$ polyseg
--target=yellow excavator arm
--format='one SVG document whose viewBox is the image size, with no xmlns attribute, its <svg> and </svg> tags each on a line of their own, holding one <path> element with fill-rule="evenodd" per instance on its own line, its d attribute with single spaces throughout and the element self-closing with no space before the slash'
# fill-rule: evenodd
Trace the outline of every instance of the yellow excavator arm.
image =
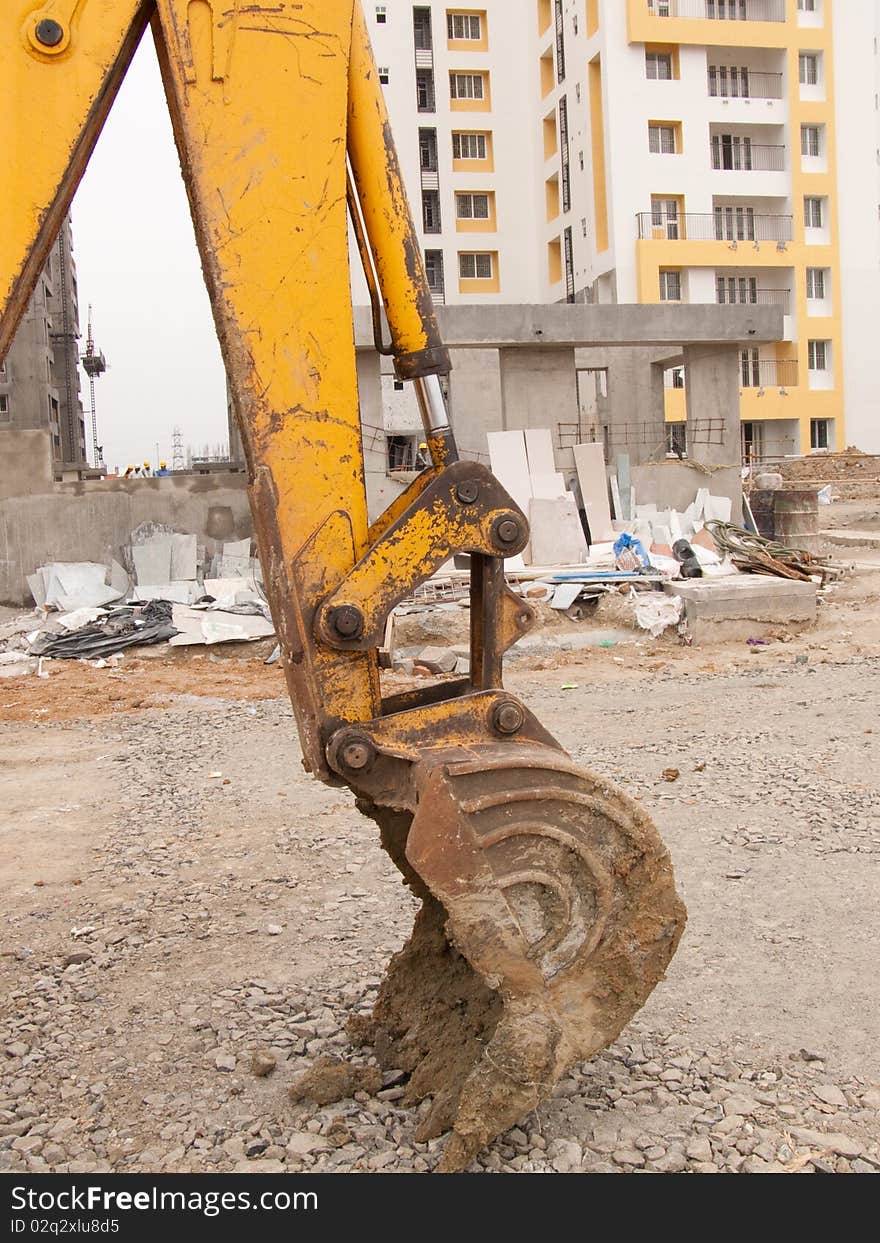
<svg viewBox="0 0 880 1243">
<path fill-rule="evenodd" d="M 534 1108 L 566 1069 L 612 1041 L 662 976 L 685 923 L 667 854 L 647 815 L 609 782 L 576 767 L 521 702 L 502 688 L 502 655 L 533 623 L 533 609 L 505 586 L 502 560 L 526 547 L 528 519 L 485 467 L 458 459 L 439 380 L 451 367 L 439 333 L 359 0 L 10 0 L 0 18 L 0 140 L 8 168 L 0 247 L 0 359 L 4 356 L 141 35 L 152 26 L 204 272 L 247 460 L 255 533 L 307 769 L 324 781 L 347 784 L 379 826 L 383 844 L 423 903 L 411 940 L 390 965 L 373 1017 L 352 1033 L 388 1064 L 410 1071 L 407 1099 L 434 1101 L 418 1137 L 451 1131 L 441 1168 L 460 1169 L 486 1143 Z M 431 464 L 373 525 L 368 522 L 354 349 L 348 245 L 350 219 L 371 292 L 377 349 L 393 354 L 397 375 L 416 387 Z M 457 552 L 471 555 L 471 676 L 383 699 L 376 655 L 390 611 Z M 392 345 L 381 345 L 382 301 Z"/>
</svg>

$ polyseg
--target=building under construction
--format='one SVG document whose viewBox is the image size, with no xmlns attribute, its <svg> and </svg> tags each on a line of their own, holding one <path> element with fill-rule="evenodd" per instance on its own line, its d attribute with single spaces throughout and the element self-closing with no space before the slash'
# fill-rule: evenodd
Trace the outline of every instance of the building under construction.
<svg viewBox="0 0 880 1243">
<path fill-rule="evenodd" d="M 48 434 L 32 438 L 31 451 L 42 459 L 29 465 L 39 474 L 60 482 L 96 474 L 87 459 L 87 441 L 79 372 L 79 318 L 76 270 L 73 256 L 70 217 L 64 222 L 45 268 L 42 272 L 4 364 L 0 368 L 0 451 L 10 438 L 3 433 L 43 432 Z"/>
</svg>

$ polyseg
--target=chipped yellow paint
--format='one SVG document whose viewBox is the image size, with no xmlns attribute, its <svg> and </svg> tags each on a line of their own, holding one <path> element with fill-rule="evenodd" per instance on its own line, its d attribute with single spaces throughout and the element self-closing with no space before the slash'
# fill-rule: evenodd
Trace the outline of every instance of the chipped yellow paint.
<svg viewBox="0 0 880 1243">
<path fill-rule="evenodd" d="M 9 185 L 0 238 L 0 351 L 9 343 L 135 48 L 151 22 L 205 276 L 246 454 L 255 527 L 308 767 L 324 776 L 326 733 L 341 722 L 369 720 L 381 711 L 376 653 L 340 653 L 317 641 L 313 616 L 321 598 L 338 588 L 367 549 L 369 539 L 354 350 L 346 213 L 346 158 L 350 159 L 398 353 L 417 356 L 430 349 L 434 371 L 441 344 L 359 0 L 276 0 L 243 4 L 220 0 L 66 0 L 52 9 L 66 24 L 62 51 L 44 55 L 33 43 L 34 14 L 53 6 L 31 0 L 16 0 L 0 15 L 0 128 Z M 385 594 L 404 581 L 406 566 L 387 564 Z M 428 527 L 421 533 L 426 549 L 435 537 Z"/>
<path fill-rule="evenodd" d="M 86 165 L 87 159 L 123 75 L 146 24 L 150 7 L 144 0 L 88 0 L 71 13 L 72 5 L 61 6 L 60 19 L 71 23 L 60 53 L 40 53 L 30 35 L 36 18 L 47 7 L 36 0 L 6 0 L 0 8 L 0 148 L 3 152 L 5 186 L 0 231 L 0 358 L 4 357 Z"/>
</svg>

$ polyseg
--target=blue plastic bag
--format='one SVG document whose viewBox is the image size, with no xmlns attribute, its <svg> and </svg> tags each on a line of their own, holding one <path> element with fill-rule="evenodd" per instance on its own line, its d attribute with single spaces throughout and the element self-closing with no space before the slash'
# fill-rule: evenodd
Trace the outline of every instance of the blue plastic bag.
<svg viewBox="0 0 880 1243">
<path fill-rule="evenodd" d="M 651 567 L 649 558 L 645 551 L 641 542 L 627 533 L 622 533 L 613 546 L 613 552 L 616 560 L 625 549 L 631 550 L 641 561 L 643 568 L 650 569 Z"/>
</svg>

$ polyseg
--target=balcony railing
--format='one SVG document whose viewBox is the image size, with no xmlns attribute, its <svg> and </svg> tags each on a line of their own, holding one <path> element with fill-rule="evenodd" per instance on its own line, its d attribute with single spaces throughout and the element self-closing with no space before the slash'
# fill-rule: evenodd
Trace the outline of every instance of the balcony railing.
<svg viewBox="0 0 880 1243">
<path fill-rule="evenodd" d="M 778 100 L 783 99 L 783 75 L 779 73 L 758 72 L 743 68 L 723 66 L 711 66 L 708 71 L 707 80 L 709 97 L 717 98 L 769 99 Z"/>
<path fill-rule="evenodd" d="M 661 218 L 653 212 L 637 213 L 639 240 L 674 240 L 744 242 L 791 242 L 793 235 L 793 217 L 789 215 L 755 215 L 748 209 L 728 209 L 724 208 L 712 213 L 680 213 L 674 217 L 668 216 Z"/>
<path fill-rule="evenodd" d="M 783 289 L 766 289 L 760 288 L 756 290 L 747 290 L 742 297 L 738 292 L 733 295 L 726 291 L 724 296 L 717 296 L 717 305 L 747 306 L 752 305 L 772 305 L 781 307 L 785 315 L 789 314 L 791 291 Z"/>
<path fill-rule="evenodd" d="M 785 22 L 785 0 L 647 0 L 648 13 L 661 18 L 692 18 L 716 20 Z"/>
<path fill-rule="evenodd" d="M 783 388 L 796 387 L 798 383 L 798 364 L 796 360 L 759 360 L 743 357 L 741 361 L 741 387 L 746 388 L 774 387 Z"/>
<path fill-rule="evenodd" d="M 735 137 L 730 142 L 718 137 L 713 137 L 710 146 L 712 168 L 717 171 L 785 171 L 785 147 L 781 145 L 756 144 L 747 139 Z"/>
</svg>

